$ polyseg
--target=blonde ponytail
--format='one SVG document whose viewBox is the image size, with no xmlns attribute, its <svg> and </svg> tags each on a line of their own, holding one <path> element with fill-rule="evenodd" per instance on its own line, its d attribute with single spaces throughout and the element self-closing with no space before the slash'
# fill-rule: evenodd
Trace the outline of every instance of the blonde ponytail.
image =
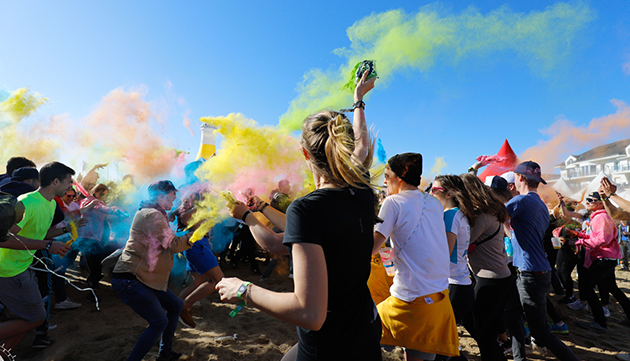
<svg viewBox="0 0 630 361">
<path fill-rule="evenodd" d="M 308 153 L 313 163 L 323 175 L 327 181 L 342 187 L 347 186 L 360 187 L 365 186 L 373 188 L 368 171 L 372 161 L 374 145 L 374 140 L 368 135 L 371 140 L 369 145 L 367 157 L 360 163 L 354 154 L 355 144 L 353 127 L 349 120 L 341 113 L 330 111 L 326 111 L 309 116 L 303 123 L 302 142 L 303 147 Z"/>
</svg>

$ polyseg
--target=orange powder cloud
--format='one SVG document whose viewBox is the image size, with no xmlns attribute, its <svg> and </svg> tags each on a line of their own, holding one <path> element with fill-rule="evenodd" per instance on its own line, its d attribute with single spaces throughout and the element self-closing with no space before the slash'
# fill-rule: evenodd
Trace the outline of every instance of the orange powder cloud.
<svg viewBox="0 0 630 361">
<path fill-rule="evenodd" d="M 84 119 L 84 127 L 81 132 L 80 143 L 88 152 L 85 158 L 97 162 L 123 162 L 122 168 L 127 173 L 132 173 L 141 181 L 148 181 L 170 173 L 176 165 L 184 163 L 184 153 L 178 153 L 174 148 L 169 148 L 154 128 L 156 124 L 161 127 L 163 115 L 153 110 L 152 104 L 144 100 L 147 90 L 143 88 L 125 91 L 119 87 L 106 95 L 96 107 L 93 112 Z"/>
<path fill-rule="evenodd" d="M 610 102 L 617 107 L 617 111 L 613 114 L 608 115 L 593 119 L 587 126 L 579 127 L 566 119 L 558 120 L 542 133 L 552 136 L 550 140 L 540 141 L 536 145 L 527 149 L 518 158 L 522 160 L 533 160 L 540 164 L 544 174 L 553 172 L 554 166 L 565 160 L 567 156 L 580 149 L 586 149 L 595 147 L 609 141 L 624 139 L 630 136 L 630 107 L 623 101 L 614 99 Z"/>
</svg>

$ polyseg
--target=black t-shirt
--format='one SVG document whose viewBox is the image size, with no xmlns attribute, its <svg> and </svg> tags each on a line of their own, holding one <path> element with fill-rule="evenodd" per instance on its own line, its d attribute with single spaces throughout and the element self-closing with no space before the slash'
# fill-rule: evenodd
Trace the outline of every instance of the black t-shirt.
<svg viewBox="0 0 630 361">
<path fill-rule="evenodd" d="M 319 189 L 293 202 L 287 210 L 287 219 L 284 237 L 284 244 L 291 248 L 293 243 L 308 243 L 320 245 L 323 249 L 326 261 L 328 278 L 328 314 L 320 331 L 313 331 L 298 327 L 299 345 L 298 360 L 346 359 L 381 360 L 380 344 L 381 324 L 368 288 L 367 283 L 370 273 L 371 252 L 373 247 L 373 230 L 375 217 L 374 202 L 374 193 L 369 189 L 344 188 L 340 189 Z"/>
</svg>

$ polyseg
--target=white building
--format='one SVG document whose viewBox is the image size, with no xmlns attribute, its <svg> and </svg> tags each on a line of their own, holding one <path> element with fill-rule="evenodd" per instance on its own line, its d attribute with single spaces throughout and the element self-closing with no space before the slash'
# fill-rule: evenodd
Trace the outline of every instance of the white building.
<svg viewBox="0 0 630 361">
<path fill-rule="evenodd" d="M 567 184 L 576 190 L 583 189 L 602 172 L 616 184 L 624 187 L 628 186 L 630 178 L 630 139 L 626 139 L 600 146 L 597 147 L 578 155 L 572 155 L 567 158 L 564 163 L 558 164 L 555 168 L 559 169 L 561 174 L 561 178 L 565 180 Z"/>
</svg>

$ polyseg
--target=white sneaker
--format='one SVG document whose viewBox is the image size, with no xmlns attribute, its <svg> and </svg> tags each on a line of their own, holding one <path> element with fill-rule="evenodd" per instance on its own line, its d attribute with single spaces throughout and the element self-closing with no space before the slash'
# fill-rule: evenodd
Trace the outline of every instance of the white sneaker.
<svg viewBox="0 0 630 361">
<path fill-rule="evenodd" d="M 606 317 L 610 317 L 611 314 L 609 309 L 605 306 L 602 306 L 605 318 Z"/>
<path fill-rule="evenodd" d="M 62 302 L 56 303 L 53 308 L 62 310 L 64 309 L 68 310 L 69 309 L 74 309 L 78 308 L 82 306 L 82 304 L 75 302 L 72 301 L 68 298 Z"/>
<path fill-rule="evenodd" d="M 573 310 L 584 310 L 588 311 L 589 309 L 588 304 L 584 304 L 579 300 L 574 301 L 574 302 L 567 304 L 568 307 Z"/>
</svg>

